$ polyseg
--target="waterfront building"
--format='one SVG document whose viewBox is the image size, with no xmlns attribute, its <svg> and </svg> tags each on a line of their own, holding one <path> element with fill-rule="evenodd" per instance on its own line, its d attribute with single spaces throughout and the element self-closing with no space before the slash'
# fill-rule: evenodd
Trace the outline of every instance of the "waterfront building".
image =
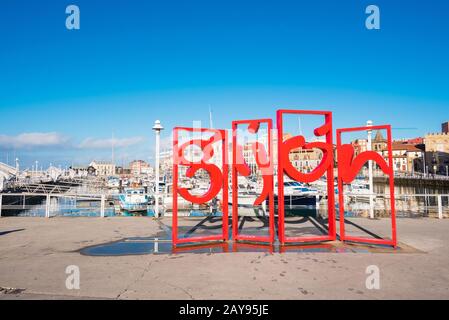
<svg viewBox="0 0 449 320">
<path fill-rule="evenodd" d="M 95 160 L 90 163 L 91 164 L 89 165 L 95 169 L 95 174 L 98 176 L 112 176 L 116 174 L 115 165 L 113 163 L 105 161 L 97 161 Z"/>
<path fill-rule="evenodd" d="M 410 173 L 418 172 L 419 171 L 423 172 L 423 155 L 424 151 L 413 144 L 405 143 L 401 141 L 394 141 L 392 144 L 392 150 L 393 166 L 395 171 Z M 386 148 L 383 152 L 383 155 L 386 160 L 388 159 L 388 151 Z"/>
<path fill-rule="evenodd" d="M 423 138 L 417 137 L 419 138 L 397 140 L 392 142 L 392 154 L 394 171 L 406 173 L 423 172 L 423 161 L 424 151 Z M 371 149 L 384 157 L 387 162 L 388 160 L 388 146 L 387 141 L 382 134 L 381 131 L 377 131 L 375 136 L 372 142 Z M 368 146 L 367 139 L 357 139 L 351 142 L 351 143 L 355 151 L 355 156 L 368 150 Z M 379 169 L 377 164 L 373 164 L 375 169 Z"/>
<path fill-rule="evenodd" d="M 431 133 L 425 136 L 425 141 L 426 151 L 429 152 L 436 152 L 449 153 L 449 134 L 447 133 L 441 132 L 443 133 Z"/>
<path fill-rule="evenodd" d="M 408 174 L 423 170 L 423 153 L 422 138 L 415 138 L 413 139 L 404 139 L 392 142 L 392 152 L 393 168 L 395 172 L 410 173 Z M 384 157 L 387 162 L 389 155 L 388 152 L 388 142 L 379 130 L 376 134 L 372 142 L 372 150 L 377 152 Z M 374 167 L 378 167 L 375 163 Z"/>
<path fill-rule="evenodd" d="M 144 175 L 152 175 L 153 173 L 153 168 L 146 162 L 142 160 L 134 160 L 129 164 L 129 168 L 132 174 L 137 176 Z"/>
<path fill-rule="evenodd" d="M 425 157 L 426 159 L 427 172 L 437 174 L 441 174 L 445 175 L 448 174 L 449 162 L 449 133 L 444 132 L 444 123 L 443 125 L 443 132 L 439 133 L 431 133 L 425 136 L 424 140 L 426 153 Z"/>
<path fill-rule="evenodd" d="M 323 156 L 323 152 L 319 149 L 311 149 L 297 148 L 290 151 L 289 157 L 290 161 L 297 170 L 304 173 L 309 173 L 319 165 L 322 160 Z M 318 139 L 318 138 L 312 141 L 307 141 L 310 142 L 325 141 L 325 139 Z M 284 135 L 284 141 L 292 136 L 289 134 Z"/>
<path fill-rule="evenodd" d="M 367 151 L 368 142 L 367 139 L 357 139 L 351 142 L 351 143 L 354 149 L 354 155 L 356 156 L 363 152 Z"/>
</svg>

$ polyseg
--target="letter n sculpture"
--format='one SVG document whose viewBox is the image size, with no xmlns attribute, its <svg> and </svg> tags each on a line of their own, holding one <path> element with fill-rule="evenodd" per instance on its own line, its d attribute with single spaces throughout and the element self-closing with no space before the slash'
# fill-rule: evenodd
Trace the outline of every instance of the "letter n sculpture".
<svg viewBox="0 0 449 320">
<path fill-rule="evenodd" d="M 339 211 L 340 227 L 340 240 L 345 241 L 369 243 L 383 245 L 397 246 L 396 224 L 395 211 L 394 178 L 393 163 L 391 125 L 383 125 L 381 126 L 371 126 L 352 128 L 337 129 L 337 146 L 338 168 Z M 391 239 L 373 238 L 354 236 L 347 235 L 345 231 L 345 221 L 344 184 L 350 184 L 356 177 L 362 168 L 368 161 L 373 161 L 379 166 L 383 173 L 387 175 L 389 179 L 390 195 L 391 221 Z M 355 151 L 353 145 L 349 144 L 342 144 L 341 139 L 342 133 L 361 131 L 367 131 L 369 130 L 387 130 L 387 136 L 388 163 L 381 154 L 375 151 L 365 151 L 360 153 L 356 156 L 354 156 Z"/>
</svg>

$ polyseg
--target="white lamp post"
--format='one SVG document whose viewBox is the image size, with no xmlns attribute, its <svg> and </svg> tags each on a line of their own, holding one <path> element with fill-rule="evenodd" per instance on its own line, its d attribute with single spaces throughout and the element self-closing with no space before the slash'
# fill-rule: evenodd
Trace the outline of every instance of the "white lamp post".
<svg viewBox="0 0 449 320">
<path fill-rule="evenodd" d="M 154 125 L 152 129 L 155 131 L 156 135 L 155 166 L 155 217 L 159 217 L 159 178 L 160 172 L 159 174 L 160 158 L 160 132 L 164 129 L 162 125 L 161 124 L 160 120 L 156 120 Z"/>
<path fill-rule="evenodd" d="M 369 191 L 370 195 L 369 196 L 370 208 L 369 215 L 371 219 L 374 219 L 374 204 L 373 193 L 374 195 L 373 186 L 373 167 L 371 159 L 368 163 L 368 169 L 369 187 Z M 368 130 L 367 133 L 368 134 L 367 139 L 367 150 L 370 151 L 372 150 L 372 130 Z M 366 123 L 368 127 L 372 127 L 373 123 L 370 119 Z"/>
</svg>

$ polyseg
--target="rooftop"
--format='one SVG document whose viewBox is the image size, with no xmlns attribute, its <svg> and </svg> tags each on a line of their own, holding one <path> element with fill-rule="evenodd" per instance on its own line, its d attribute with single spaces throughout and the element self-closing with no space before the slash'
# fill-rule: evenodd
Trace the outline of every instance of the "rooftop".
<svg viewBox="0 0 449 320">
<path fill-rule="evenodd" d="M 409 152 L 422 152 L 422 150 L 417 147 L 416 146 L 416 145 L 404 143 L 398 142 L 393 142 L 392 145 L 392 150 L 403 150 Z"/>
</svg>

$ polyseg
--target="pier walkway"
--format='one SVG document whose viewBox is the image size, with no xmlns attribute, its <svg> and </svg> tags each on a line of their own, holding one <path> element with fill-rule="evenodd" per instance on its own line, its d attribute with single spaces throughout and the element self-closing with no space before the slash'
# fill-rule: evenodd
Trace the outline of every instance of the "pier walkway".
<svg viewBox="0 0 449 320">
<path fill-rule="evenodd" d="M 88 256 L 80 254 L 79 249 L 132 237 L 158 237 L 166 241 L 170 218 L 126 218 L 120 217 L 98 218 L 67 218 L 57 217 L 50 219 L 27 217 L 8 217 L 0 219 L 0 287 L 11 289 L 0 290 L 9 294 L 0 294 L 0 299 L 53 298 L 162 299 L 396 299 L 449 299 L 449 219 L 398 219 L 398 232 L 401 248 L 409 248 L 395 252 L 369 249 L 351 250 L 309 250 L 275 253 L 253 250 L 243 250 L 231 253 L 202 252 L 198 253 L 187 252 L 122 256 Z M 388 219 L 371 220 L 356 218 L 351 221 L 377 233 L 387 232 Z M 70 290 L 66 288 L 66 268 L 71 265 L 79 266 L 80 272 L 80 290 Z M 380 272 L 380 290 L 370 290 L 366 288 L 366 268 L 371 265 L 379 266 Z"/>
</svg>

